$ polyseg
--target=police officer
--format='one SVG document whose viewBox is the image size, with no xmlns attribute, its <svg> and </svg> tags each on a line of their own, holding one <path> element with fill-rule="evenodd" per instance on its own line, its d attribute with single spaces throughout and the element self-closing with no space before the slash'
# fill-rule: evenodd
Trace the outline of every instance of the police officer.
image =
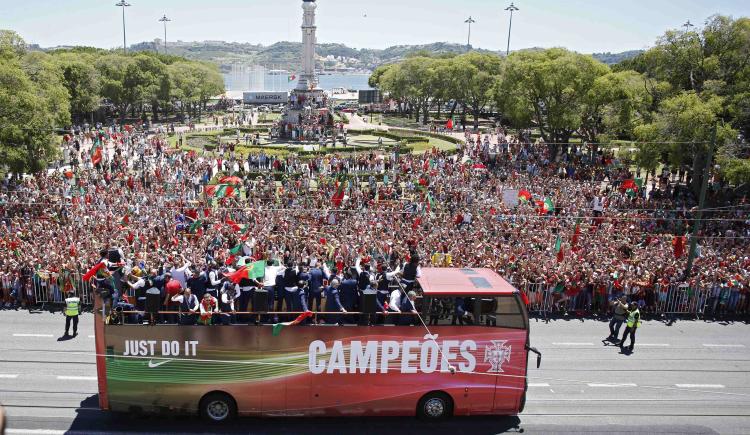
<svg viewBox="0 0 750 435">
<path fill-rule="evenodd" d="M 630 309 L 628 312 L 628 316 L 626 326 L 622 340 L 619 344 L 624 351 L 624 345 L 629 333 L 630 339 L 630 345 L 628 349 L 631 353 L 634 347 L 635 341 L 635 336 L 637 328 L 641 326 L 641 319 L 640 314 L 637 303 L 633 302 L 630 305 Z"/>
<path fill-rule="evenodd" d="M 65 313 L 66 320 L 65 325 L 65 332 L 64 336 L 69 338 L 69 331 L 71 320 L 73 324 L 73 337 L 77 336 L 77 331 L 78 321 L 80 306 L 80 299 L 75 294 L 74 290 L 71 289 L 68 293 L 68 298 L 65 299 L 66 306 Z"/>
</svg>

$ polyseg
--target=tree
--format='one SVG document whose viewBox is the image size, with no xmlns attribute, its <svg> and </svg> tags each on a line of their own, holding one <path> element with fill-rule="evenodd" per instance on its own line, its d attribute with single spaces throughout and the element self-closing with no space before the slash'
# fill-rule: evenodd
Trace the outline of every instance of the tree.
<svg viewBox="0 0 750 435">
<path fill-rule="evenodd" d="M 686 165 L 692 166 L 692 189 L 697 195 L 702 182 L 702 169 L 706 163 L 714 126 L 718 124 L 717 131 L 717 142 L 720 146 L 733 140 L 736 136 L 737 132 L 727 125 L 719 123 L 723 102 L 723 98 L 716 96 L 711 96 L 702 99 L 695 91 L 685 91 L 662 102 L 653 122 L 637 127 L 635 131 L 638 138 L 643 141 L 654 142 L 665 142 L 659 148 L 668 156 L 668 163 L 678 167 Z"/>
<path fill-rule="evenodd" d="M 131 107 L 132 101 L 132 95 L 126 86 L 125 79 L 127 70 L 133 61 L 131 57 L 126 56 L 116 53 L 112 53 L 101 57 L 96 61 L 96 68 L 100 72 L 101 88 L 101 96 L 107 99 L 117 109 L 121 123 L 122 123 Z"/>
<path fill-rule="evenodd" d="M 0 159 L 15 175 L 42 170 L 57 154 L 57 148 L 54 143 L 54 128 L 59 125 L 65 125 L 70 119 L 69 98 L 59 69 L 49 56 L 43 53 L 27 53 L 22 39 L 14 32 L 0 31 Z"/>
<path fill-rule="evenodd" d="M 582 115 L 579 133 L 584 140 L 593 143 L 597 143 L 605 139 L 604 135 L 608 138 L 632 139 L 634 128 L 638 125 L 650 121 L 651 94 L 644 88 L 642 75 L 634 71 L 623 71 L 610 73 L 596 78 L 582 100 Z"/>
<path fill-rule="evenodd" d="M 53 54 L 56 61 L 62 69 L 63 83 L 67 90 L 70 96 L 71 113 L 75 119 L 81 120 L 99 108 L 101 98 L 100 93 L 100 86 L 99 75 L 93 64 L 95 57 L 90 55 L 67 53 Z"/>
<path fill-rule="evenodd" d="M 474 119 L 474 129 L 478 129 L 481 112 L 493 98 L 495 88 L 498 78 L 501 73 L 501 58 L 493 54 L 484 54 L 472 51 L 454 58 L 457 76 L 460 77 L 459 90 L 460 100 L 464 106 L 470 108 Z"/>
<path fill-rule="evenodd" d="M 507 115 L 516 120 L 516 124 L 531 122 L 540 129 L 541 137 L 549 144 L 551 155 L 558 156 L 559 144 L 567 144 L 573 133 L 579 129 L 584 115 L 586 97 L 597 79 L 609 73 L 608 67 L 589 56 L 575 53 L 559 48 L 533 52 L 515 52 L 508 57 L 501 75 L 501 82 L 496 91 L 497 104 L 505 110 Z"/>
</svg>

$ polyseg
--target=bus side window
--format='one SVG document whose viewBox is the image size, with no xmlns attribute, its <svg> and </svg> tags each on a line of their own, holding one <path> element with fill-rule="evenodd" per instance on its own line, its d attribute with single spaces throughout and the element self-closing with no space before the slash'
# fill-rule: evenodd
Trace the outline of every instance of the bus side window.
<svg viewBox="0 0 750 435">
<path fill-rule="evenodd" d="M 451 325 L 455 326 L 470 325 L 474 325 L 473 306 L 473 298 L 448 296 L 446 297 L 435 297 L 425 298 L 425 308 L 422 312 L 423 317 L 428 326 L 432 325 L 445 326 Z"/>
<path fill-rule="evenodd" d="M 486 326 L 491 326 L 520 329 L 525 329 L 525 321 L 521 309 L 515 297 L 510 295 L 508 296 L 477 298 L 477 311 L 479 312 L 480 324 Z"/>
</svg>

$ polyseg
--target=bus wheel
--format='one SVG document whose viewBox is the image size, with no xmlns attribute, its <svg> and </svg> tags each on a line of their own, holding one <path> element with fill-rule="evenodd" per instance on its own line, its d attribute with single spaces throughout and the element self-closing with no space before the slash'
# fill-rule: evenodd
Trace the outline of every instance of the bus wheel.
<svg viewBox="0 0 750 435">
<path fill-rule="evenodd" d="M 237 412 L 237 408 L 235 400 L 229 394 L 218 392 L 206 394 L 200 402 L 200 412 L 202 417 L 208 421 L 216 423 L 220 423 L 228 421 L 234 418 Z"/>
<path fill-rule="evenodd" d="M 448 394 L 441 392 L 431 392 L 422 397 L 417 406 L 417 414 L 419 418 L 429 420 L 439 420 L 447 418 L 451 416 L 453 411 L 453 402 Z"/>
</svg>

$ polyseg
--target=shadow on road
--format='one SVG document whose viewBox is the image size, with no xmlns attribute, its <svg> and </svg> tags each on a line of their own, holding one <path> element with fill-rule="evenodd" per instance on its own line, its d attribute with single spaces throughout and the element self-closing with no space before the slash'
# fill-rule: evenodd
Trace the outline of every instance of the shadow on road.
<svg viewBox="0 0 750 435">
<path fill-rule="evenodd" d="M 425 422 L 412 417 L 349 417 L 327 418 L 292 418 L 282 417 L 260 418 L 240 418 L 228 424 L 216 425 L 205 422 L 196 416 L 189 416 L 177 414 L 152 415 L 148 414 L 137 415 L 102 411 L 98 410 L 98 395 L 93 395 L 82 401 L 76 417 L 68 431 L 144 432 L 245 434 L 294 434 L 329 435 L 346 433 L 361 434 L 415 435 L 425 433 L 432 435 L 446 435 L 467 434 L 476 435 L 506 433 L 523 433 L 520 428 L 521 420 L 517 417 L 482 416 L 478 417 L 458 417 L 439 422 Z"/>
</svg>

